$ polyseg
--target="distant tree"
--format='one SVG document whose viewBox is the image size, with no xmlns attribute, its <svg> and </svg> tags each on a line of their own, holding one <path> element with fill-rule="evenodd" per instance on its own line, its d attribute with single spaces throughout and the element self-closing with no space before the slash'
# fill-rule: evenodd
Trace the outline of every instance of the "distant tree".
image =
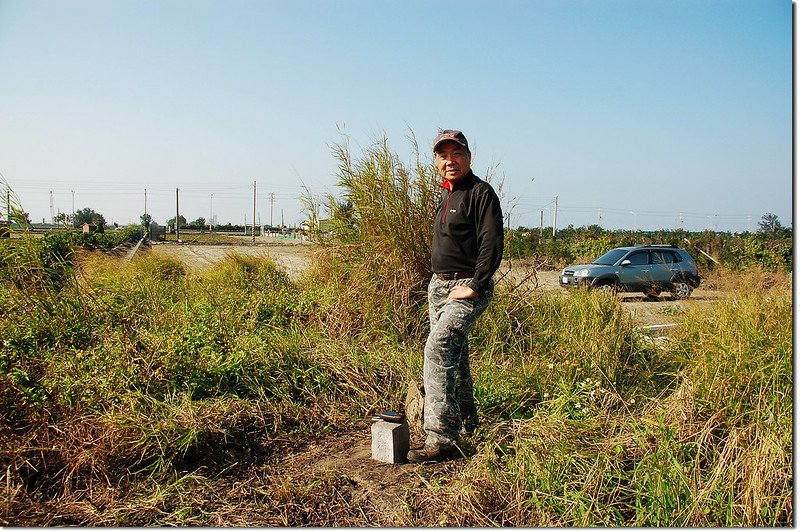
<svg viewBox="0 0 800 532">
<path fill-rule="evenodd" d="M 205 227 L 206 223 L 206 221 L 204 217 L 198 217 L 197 219 L 193 221 L 190 225 L 197 228 L 201 229 Z"/>
<path fill-rule="evenodd" d="M 178 221 L 181 227 L 183 227 L 187 226 L 187 222 L 185 217 L 182 215 L 178 215 Z M 172 227 L 174 228 L 175 224 L 175 216 L 167 221 L 167 226 Z"/>
<path fill-rule="evenodd" d="M 71 214 L 63 213 L 59 213 L 55 216 L 54 223 L 59 224 L 66 226 L 70 225 L 73 219 Z"/>
<path fill-rule="evenodd" d="M 778 233 L 783 228 L 778 218 L 778 216 L 772 213 L 766 213 L 761 217 L 761 221 L 758 223 L 759 227 L 759 232 L 766 233 Z"/>
<path fill-rule="evenodd" d="M 76 211 L 73 222 L 73 227 L 79 227 L 86 223 L 96 225 L 100 229 L 105 227 L 106 221 L 102 214 L 98 213 L 89 207 L 87 207 Z"/>
<path fill-rule="evenodd" d="M 585 232 L 595 236 L 598 236 L 604 233 L 604 231 L 600 225 L 596 224 L 592 224 L 584 228 Z"/>
<path fill-rule="evenodd" d="M 96 214 L 92 219 L 91 224 L 97 228 L 97 232 L 103 233 L 105 228 L 105 221 L 102 215 Z M 115 223 L 114 223 L 115 228 L 119 226 Z"/>
<path fill-rule="evenodd" d="M 149 230 L 152 220 L 152 215 L 148 214 L 145 213 L 140 216 L 141 225 L 146 229 L 144 230 Z"/>
</svg>

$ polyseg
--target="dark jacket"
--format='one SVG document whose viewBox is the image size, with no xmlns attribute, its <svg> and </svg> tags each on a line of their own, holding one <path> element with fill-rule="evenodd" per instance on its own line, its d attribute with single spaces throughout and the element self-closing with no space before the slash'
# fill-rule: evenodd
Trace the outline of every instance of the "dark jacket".
<svg viewBox="0 0 800 532">
<path fill-rule="evenodd" d="M 450 191 L 448 180 L 441 185 L 445 188 L 435 219 L 431 257 L 433 273 L 476 272 L 468 286 L 479 293 L 485 289 L 500 264 L 503 251 L 503 218 L 499 198 L 491 186 L 479 178 L 470 170 Z"/>
</svg>

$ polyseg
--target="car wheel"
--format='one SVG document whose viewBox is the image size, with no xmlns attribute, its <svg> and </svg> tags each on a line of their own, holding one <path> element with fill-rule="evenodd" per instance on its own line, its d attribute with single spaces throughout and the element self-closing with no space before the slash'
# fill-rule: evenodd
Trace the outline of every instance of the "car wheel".
<svg viewBox="0 0 800 532">
<path fill-rule="evenodd" d="M 674 282 L 671 290 L 671 294 L 677 299 L 686 299 L 690 296 L 692 292 L 692 288 L 689 283 L 684 280 L 680 280 L 675 282 Z"/>
<path fill-rule="evenodd" d="M 615 284 L 611 282 L 605 281 L 593 287 L 593 289 L 605 294 L 611 295 L 616 294 L 617 288 Z"/>
</svg>

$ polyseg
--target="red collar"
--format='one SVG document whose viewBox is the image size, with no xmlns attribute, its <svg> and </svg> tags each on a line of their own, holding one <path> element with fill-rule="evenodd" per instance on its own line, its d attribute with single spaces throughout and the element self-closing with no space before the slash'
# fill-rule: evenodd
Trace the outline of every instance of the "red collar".
<svg viewBox="0 0 800 532">
<path fill-rule="evenodd" d="M 471 170 L 470 170 L 455 184 L 448 180 L 444 180 L 444 182 L 440 185 L 452 193 L 456 188 L 462 187 L 471 180 L 475 178 Z"/>
</svg>

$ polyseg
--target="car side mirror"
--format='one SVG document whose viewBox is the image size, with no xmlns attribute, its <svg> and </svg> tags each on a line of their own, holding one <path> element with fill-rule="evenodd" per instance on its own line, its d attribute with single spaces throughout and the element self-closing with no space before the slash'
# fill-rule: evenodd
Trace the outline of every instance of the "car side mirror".
<svg viewBox="0 0 800 532">
<path fill-rule="evenodd" d="M 626 259 L 621 262 L 621 266 L 626 266 L 631 264 L 631 261 L 628 259 Z"/>
</svg>

